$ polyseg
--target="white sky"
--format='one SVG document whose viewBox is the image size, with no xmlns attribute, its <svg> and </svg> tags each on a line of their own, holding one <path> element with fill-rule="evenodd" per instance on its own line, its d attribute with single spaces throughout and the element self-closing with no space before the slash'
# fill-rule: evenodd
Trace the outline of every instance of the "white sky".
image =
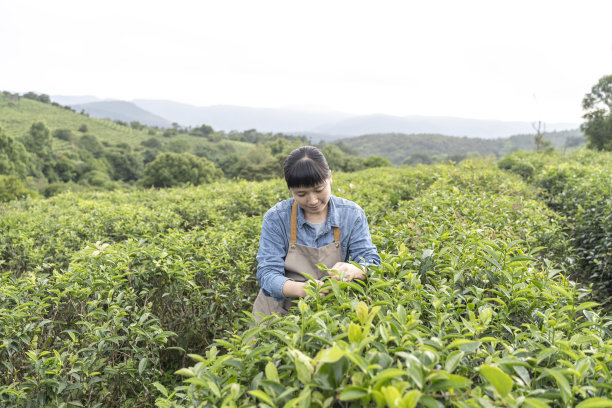
<svg viewBox="0 0 612 408">
<path fill-rule="evenodd" d="M 203 106 L 221 104 L 263 107 L 310 105 L 359 114 L 382 113 L 397 115 L 438 115 L 490 119 L 581 123 L 581 100 L 599 78 L 612 73 L 612 1 L 515 0 L 507 1 L 441 1 L 239 0 L 160 1 L 0 0 L 0 89 L 15 92 L 33 91 L 53 95 L 88 95 L 120 99 L 166 99 Z"/>
</svg>

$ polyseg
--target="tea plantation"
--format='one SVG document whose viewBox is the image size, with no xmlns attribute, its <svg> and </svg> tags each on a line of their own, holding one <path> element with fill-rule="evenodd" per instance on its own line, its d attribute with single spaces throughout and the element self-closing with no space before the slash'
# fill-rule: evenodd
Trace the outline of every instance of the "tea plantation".
<svg viewBox="0 0 612 408">
<path fill-rule="evenodd" d="M 315 287 L 288 317 L 267 319 L 265 326 L 257 326 L 249 312 L 258 289 L 255 260 L 262 217 L 268 208 L 289 195 L 282 181 L 220 183 L 184 189 L 65 194 L 50 199 L 13 202 L 0 206 L 0 406 L 31 407 L 187 407 L 214 406 L 351 407 L 367 406 L 412 407 L 612 407 L 612 321 L 601 306 L 605 300 L 569 278 L 582 265 L 610 279 L 610 244 L 610 213 L 611 157 L 582 153 L 568 158 L 516 156 L 514 166 L 485 161 L 411 168 L 380 168 L 349 174 L 334 174 L 333 193 L 359 203 L 368 215 L 372 235 L 384 262 L 372 270 L 365 285 L 328 280 L 330 293 L 320 298 Z M 591 250 L 577 240 L 602 225 Z M 591 211 L 597 211 L 602 222 L 587 225 L 580 220 Z M 577 181 L 558 183 L 564 194 L 547 187 L 562 176 Z M 527 176 L 512 173 L 525 163 L 534 167 Z"/>
</svg>

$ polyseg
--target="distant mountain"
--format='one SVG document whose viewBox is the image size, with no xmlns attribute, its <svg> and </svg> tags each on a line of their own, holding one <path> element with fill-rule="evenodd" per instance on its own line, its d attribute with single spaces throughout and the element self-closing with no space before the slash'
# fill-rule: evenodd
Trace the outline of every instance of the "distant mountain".
<svg viewBox="0 0 612 408">
<path fill-rule="evenodd" d="M 62 105 L 67 106 L 78 104 L 84 104 L 88 103 L 101 101 L 101 98 L 94 96 L 89 95 L 79 96 L 69 96 L 57 95 L 53 95 L 50 97 L 53 102 L 56 102 Z"/>
<path fill-rule="evenodd" d="M 353 117 L 316 127 L 312 131 L 317 133 L 352 136 L 371 134 L 399 133 L 410 134 L 440 134 L 451 136 L 491 139 L 526 133 L 535 133 L 530 122 L 508 122 L 492 120 L 483 120 L 447 117 L 412 116 L 402 117 L 379 114 Z M 551 131 L 574 129 L 579 125 L 575 123 L 546 123 L 546 130 Z"/>
<path fill-rule="evenodd" d="M 293 109 L 271 108 L 257 108 L 236 106 L 218 105 L 203 107 L 163 100 L 145 100 L 139 99 L 132 102 L 146 110 L 184 126 L 199 126 L 203 124 L 209 125 L 218 130 L 230 131 L 235 130 L 240 131 L 255 129 L 261 132 L 283 133 L 302 132 L 328 123 L 346 119 L 352 115 L 339 112 L 329 111 L 325 112 Z"/>
<path fill-rule="evenodd" d="M 195 127 L 205 124 L 226 132 L 254 129 L 260 132 L 271 133 L 282 133 L 308 136 L 313 142 L 328 141 L 364 135 L 397 133 L 408 134 L 434 134 L 463 137 L 493 139 L 520 134 L 534 134 L 531 122 L 486 120 L 429 116 L 396 116 L 380 114 L 368 115 L 352 115 L 336 111 L 314 110 L 300 107 L 288 108 L 258 108 L 224 105 L 217 105 L 204 107 L 164 100 L 152 100 L 138 99 L 131 102 L 100 100 L 94 96 L 52 96 L 53 101 L 73 106 L 77 110 L 83 109 L 94 117 L 107 118 L 129 122 L 136 121 L 153 126 L 170 127 L 173 122 L 185 127 Z M 546 130 L 550 132 L 575 129 L 580 125 L 576 123 L 546 123 Z M 74 101 L 92 101 L 86 103 Z"/>
<path fill-rule="evenodd" d="M 310 137 L 314 141 L 324 140 L 328 141 L 348 137 L 379 133 L 404 133 L 409 134 L 426 133 L 474 137 L 490 139 L 533 132 L 532 124 L 528 122 L 510 122 L 447 117 L 411 116 L 402 117 L 382 114 L 357 116 L 339 112 L 327 112 L 291 109 L 253 108 L 221 105 L 202 107 L 162 100 L 147 100 L 140 99 L 132 101 L 142 108 L 184 126 L 196 126 L 206 124 L 223 131 L 256 129 L 262 132 L 278 132 L 305 135 Z M 578 123 L 546 123 L 546 130 L 557 131 L 578 128 Z"/>
<path fill-rule="evenodd" d="M 100 118 L 107 118 L 113 120 L 119 120 L 129 122 L 136 121 L 146 125 L 166 128 L 171 127 L 171 121 L 143 109 L 131 102 L 119 101 L 101 101 L 82 104 L 74 104 L 70 106 L 77 111 L 83 110 L 93 117 Z"/>
</svg>

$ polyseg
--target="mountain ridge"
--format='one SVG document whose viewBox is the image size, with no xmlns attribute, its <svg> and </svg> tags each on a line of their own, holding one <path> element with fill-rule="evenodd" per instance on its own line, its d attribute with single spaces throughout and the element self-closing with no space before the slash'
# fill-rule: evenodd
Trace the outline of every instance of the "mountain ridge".
<svg viewBox="0 0 612 408">
<path fill-rule="evenodd" d="M 86 104 L 70 105 L 76 109 L 82 109 L 96 117 L 108 117 L 129 122 L 134 120 L 153 126 L 170 127 L 173 122 L 185 127 L 196 127 L 204 124 L 225 132 L 255 129 L 260 132 L 279 133 L 310 136 L 313 141 L 331 141 L 343 138 L 375 134 L 399 133 L 408 134 L 441 134 L 449 136 L 489 139 L 496 139 L 521 134 L 534 134 L 533 122 L 462 118 L 447 116 L 427 116 L 421 115 L 399 116 L 384 114 L 354 115 L 342 112 L 300 109 L 295 107 L 283 108 L 259 108 L 229 105 L 198 106 L 166 100 L 136 99 L 132 101 L 97 101 Z M 578 129 L 579 123 L 546 123 L 547 132 Z M 130 116 L 119 103 L 131 103 L 141 110 L 137 116 Z M 106 107 L 103 113 L 93 109 L 100 106 Z M 111 110 L 111 104 L 117 104 L 116 108 Z"/>
</svg>

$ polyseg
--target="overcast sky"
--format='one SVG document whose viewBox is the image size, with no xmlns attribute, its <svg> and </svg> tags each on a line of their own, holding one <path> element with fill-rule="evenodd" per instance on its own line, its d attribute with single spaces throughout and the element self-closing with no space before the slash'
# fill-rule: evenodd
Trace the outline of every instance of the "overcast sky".
<svg viewBox="0 0 612 408">
<path fill-rule="evenodd" d="M 89 95 L 118 99 L 166 99 L 203 106 L 225 104 L 261 107 L 311 106 L 358 114 L 435 115 L 490 119 L 581 123 L 581 100 L 599 78 L 612 73 L 612 1 L 521 1 L 440 1 L 232 0 L 166 1 L 0 0 L 0 90 L 19 92 L 33 91 L 53 95 Z"/>
</svg>

